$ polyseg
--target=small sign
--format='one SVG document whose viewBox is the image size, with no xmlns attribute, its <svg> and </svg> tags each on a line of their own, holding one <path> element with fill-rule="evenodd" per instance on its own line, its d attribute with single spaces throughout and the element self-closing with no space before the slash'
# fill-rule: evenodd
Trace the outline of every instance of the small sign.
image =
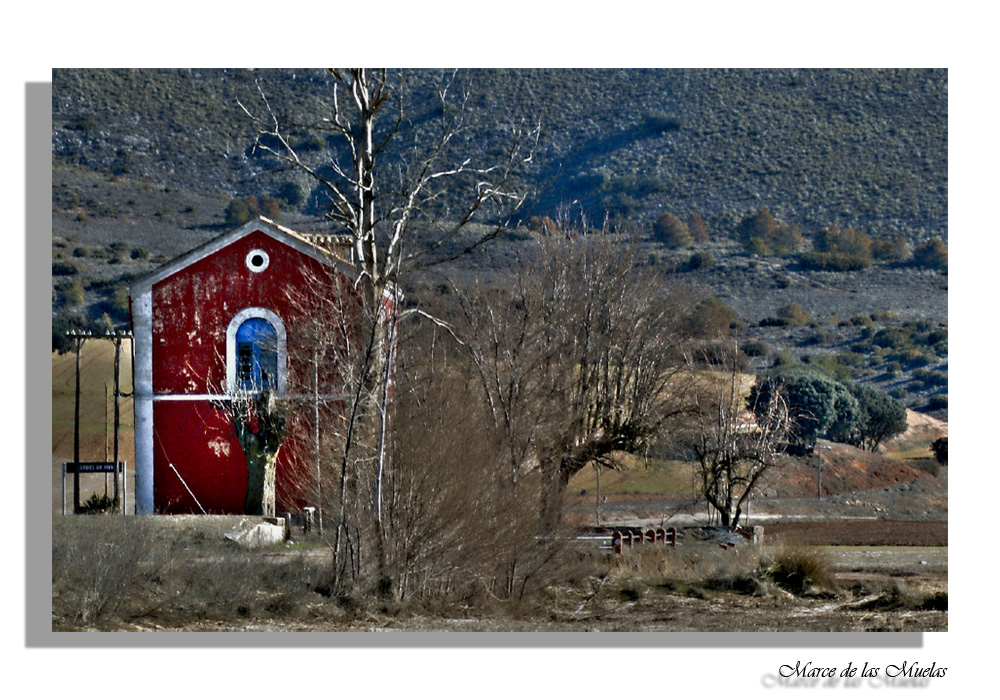
<svg viewBox="0 0 1000 700">
<path fill-rule="evenodd" d="M 116 471 L 114 462 L 82 462 L 78 463 L 68 462 L 65 465 L 65 473 L 70 474 L 77 472 L 77 467 L 79 467 L 79 473 L 113 473 Z M 117 462 L 117 470 L 120 474 L 124 472 L 125 462 Z"/>
</svg>

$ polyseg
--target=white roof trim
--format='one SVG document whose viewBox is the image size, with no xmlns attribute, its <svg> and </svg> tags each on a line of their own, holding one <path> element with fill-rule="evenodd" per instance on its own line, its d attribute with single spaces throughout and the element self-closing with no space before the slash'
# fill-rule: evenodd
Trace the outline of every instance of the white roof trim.
<svg viewBox="0 0 1000 700">
<path fill-rule="evenodd" d="M 326 265 L 332 266 L 353 279 L 357 276 L 357 267 L 335 257 L 291 229 L 279 225 L 263 216 L 259 216 L 236 229 L 227 232 L 211 240 L 172 260 L 161 267 L 134 281 L 129 285 L 132 295 L 136 296 L 149 289 L 155 284 L 199 261 L 210 256 L 255 231 L 259 231 L 300 252 Z"/>
</svg>

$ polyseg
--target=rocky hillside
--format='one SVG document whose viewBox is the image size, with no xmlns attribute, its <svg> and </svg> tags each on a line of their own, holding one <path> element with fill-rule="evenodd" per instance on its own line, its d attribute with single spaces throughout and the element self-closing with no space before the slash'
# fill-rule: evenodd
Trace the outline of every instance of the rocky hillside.
<svg viewBox="0 0 1000 700">
<path fill-rule="evenodd" d="M 947 72 L 942 70 L 746 70 L 461 70 L 443 106 L 436 90 L 451 74 L 438 71 L 408 71 L 398 85 L 408 117 L 400 143 L 431 134 L 440 113 L 457 108 L 460 89 L 469 90 L 467 127 L 451 153 L 486 162 L 503 147 L 512 124 L 540 124 L 542 134 L 536 156 L 520 182 L 533 193 L 531 214 L 587 213 L 593 221 L 610 216 L 646 226 L 661 212 L 700 213 L 717 235 L 727 236 L 742 217 L 765 206 L 782 219 L 810 228 L 834 224 L 864 229 L 875 237 L 907 236 L 912 242 L 947 234 Z M 263 93 L 303 150 L 324 148 L 323 134 L 313 126 L 326 114 L 331 82 L 324 73 L 312 70 L 121 70 L 56 70 L 53 75 L 53 162 L 102 172 L 142 177 L 157 185 L 222 197 L 273 194 L 295 177 L 252 149 L 253 134 L 240 102 L 256 113 L 264 113 Z"/>
</svg>

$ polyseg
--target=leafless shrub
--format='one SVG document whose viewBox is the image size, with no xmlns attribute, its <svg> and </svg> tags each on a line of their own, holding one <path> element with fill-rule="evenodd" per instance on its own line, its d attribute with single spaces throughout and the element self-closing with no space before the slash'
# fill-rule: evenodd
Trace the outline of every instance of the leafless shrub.
<svg viewBox="0 0 1000 700">
<path fill-rule="evenodd" d="M 172 559 L 170 543 L 157 536 L 154 528 L 142 518 L 94 518 L 77 518 L 73 524 L 76 529 L 87 531 L 68 540 L 54 542 L 53 550 L 53 572 L 54 614 L 83 624 L 98 625 L 113 622 L 127 612 L 131 606 L 138 603 Z"/>
<path fill-rule="evenodd" d="M 895 579 L 889 586 L 879 586 L 875 587 L 857 584 L 852 588 L 851 593 L 860 598 L 862 602 L 852 607 L 858 610 L 876 611 L 907 610 L 948 611 L 948 591 L 927 591 Z"/>
<path fill-rule="evenodd" d="M 315 588 L 328 574 L 326 563 L 314 562 L 305 556 L 276 558 L 260 552 L 239 550 L 232 550 L 221 555 L 205 560 L 186 561 L 178 573 L 180 577 L 178 584 L 183 590 L 182 605 L 193 609 L 197 615 L 222 620 L 263 616 L 293 617 L 307 601 L 316 598 Z"/>
<path fill-rule="evenodd" d="M 552 579 L 564 543 L 558 536 L 540 537 L 536 476 L 509 473 L 500 442 L 484 420 L 487 411 L 481 390 L 462 372 L 452 345 L 451 352 L 438 345 L 436 326 L 424 326 L 425 338 L 406 345 L 426 349 L 403 361 L 400 370 L 400 390 L 395 406 L 391 477 L 388 483 L 389 557 L 397 597 L 419 602 L 508 606 L 524 599 Z"/>
</svg>

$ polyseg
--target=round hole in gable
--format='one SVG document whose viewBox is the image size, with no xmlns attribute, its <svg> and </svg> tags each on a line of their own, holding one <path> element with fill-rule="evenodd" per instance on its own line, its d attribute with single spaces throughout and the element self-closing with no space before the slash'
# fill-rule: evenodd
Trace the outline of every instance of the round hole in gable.
<svg viewBox="0 0 1000 700">
<path fill-rule="evenodd" d="M 246 266 L 254 273 L 260 272 L 267 268 L 269 261 L 269 256 L 264 250 L 255 249 L 248 253 L 245 260 Z"/>
</svg>

